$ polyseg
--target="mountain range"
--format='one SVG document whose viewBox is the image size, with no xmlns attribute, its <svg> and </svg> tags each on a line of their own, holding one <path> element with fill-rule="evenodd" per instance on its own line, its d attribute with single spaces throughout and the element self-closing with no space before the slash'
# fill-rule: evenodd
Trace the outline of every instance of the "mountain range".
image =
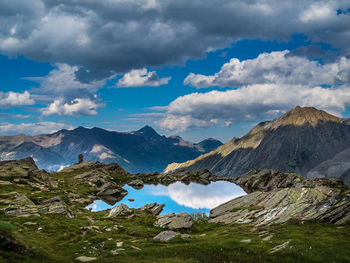
<svg viewBox="0 0 350 263">
<path fill-rule="evenodd" d="M 234 138 L 225 144 L 210 152 L 202 155 L 195 159 L 182 163 L 172 163 L 162 172 L 167 173 L 171 173 L 183 170 L 198 170 L 207 169 L 219 176 L 229 177 L 240 176 L 253 169 L 273 169 L 285 172 L 295 172 L 309 178 L 322 177 L 333 177 L 343 179 L 346 183 L 350 184 L 350 120 L 337 117 L 312 107 L 297 107 L 279 117 L 273 120 L 260 123 L 245 135 L 241 138 Z"/>
<path fill-rule="evenodd" d="M 35 160 L 39 168 L 54 171 L 77 162 L 79 153 L 83 153 L 85 161 L 100 161 L 105 163 L 116 162 L 120 164 L 124 169 L 131 173 L 141 173 L 158 171 L 162 171 L 169 163 L 176 162 L 183 162 L 197 157 L 201 154 L 208 152 L 215 149 L 223 143 L 214 139 L 207 139 L 199 143 L 184 141 L 180 136 L 172 136 L 168 137 L 159 135 L 153 128 L 146 126 L 139 130 L 130 132 L 122 132 L 110 131 L 99 128 L 89 128 L 79 127 L 73 130 L 61 130 L 56 133 L 36 136 L 29 136 L 22 134 L 11 136 L 6 136 L 0 137 L 0 160 L 20 159 L 30 156 Z"/>
</svg>

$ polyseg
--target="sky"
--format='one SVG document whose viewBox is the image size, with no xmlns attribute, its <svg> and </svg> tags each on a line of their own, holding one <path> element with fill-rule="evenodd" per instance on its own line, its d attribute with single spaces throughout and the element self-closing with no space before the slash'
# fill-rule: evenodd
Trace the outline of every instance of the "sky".
<svg viewBox="0 0 350 263">
<path fill-rule="evenodd" d="M 158 133 L 168 135 L 181 135 L 184 139 L 196 142 L 210 137 L 226 141 L 243 135 L 259 122 L 273 119 L 296 106 L 312 106 L 345 118 L 350 117 L 350 1 L 295 0 L 291 1 L 265 0 L 238 1 L 234 0 L 74 0 L 39 0 L 35 1 L 19 0 L 1 0 L 0 8 L 0 135 L 11 135 L 21 133 L 32 135 L 51 133 L 61 129 L 72 129 L 79 126 L 104 128 L 109 130 L 124 131 L 136 130 L 146 125 L 152 126 Z"/>
</svg>

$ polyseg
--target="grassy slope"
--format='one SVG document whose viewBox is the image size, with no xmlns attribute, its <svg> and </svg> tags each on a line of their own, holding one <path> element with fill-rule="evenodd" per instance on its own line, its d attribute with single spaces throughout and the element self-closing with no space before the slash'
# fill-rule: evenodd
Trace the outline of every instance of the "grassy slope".
<svg viewBox="0 0 350 263">
<path fill-rule="evenodd" d="M 59 179 L 59 185 L 57 189 L 52 188 L 48 191 L 40 191 L 27 185 L 21 187 L 11 186 L 0 186 L 0 194 L 12 191 L 22 192 L 32 199 L 36 203 L 59 194 L 76 215 L 73 219 L 62 215 L 43 215 L 39 217 L 13 217 L 0 212 L 0 235 L 9 236 L 24 245 L 20 253 L 0 251 L 0 262 L 71 262 L 79 256 L 88 256 L 97 257 L 97 262 L 261 262 L 350 262 L 350 226 L 338 227 L 333 225 L 316 223 L 300 224 L 292 223 L 256 229 L 248 225 L 230 225 L 226 226 L 197 221 L 192 228 L 182 232 L 192 235 L 188 240 L 178 237 L 167 243 L 153 241 L 153 237 L 163 230 L 154 226 L 154 216 L 146 213 L 138 213 L 132 218 L 105 218 L 106 211 L 92 213 L 84 209 L 83 205 L 70 205 L 66 194 L 70 192 L 85 197 L 93 191 L 87 184 L 77 182 L 71 178 L 79 172 L 65 174 L 52 174 L 53 178 Z M 273 254 L 269 254 L 270 249 L 283 243 L 289 239 L 291 247 Z M 267 230 L 274 235 L 272 241 L 263 241 L 257 230 Z M 124 241 L 123 250 L 116 255 L 112 255 L 111 250 L 116 250 L 118 241 Z M 116 174 L 113 179 L 122 185 L 126 182 L 126 178 Z M 110 231 L 105 230 L 115 225 L 119 227 Z M 245 239 L 251 239 L 251 243 L 241 243 Z M 84 228 L 89 228 L 85 236 Z M 133 246 L 142 249 L 137 251 Z M 37 223 L 29 225 L 25 222 Z"/>
</svg>

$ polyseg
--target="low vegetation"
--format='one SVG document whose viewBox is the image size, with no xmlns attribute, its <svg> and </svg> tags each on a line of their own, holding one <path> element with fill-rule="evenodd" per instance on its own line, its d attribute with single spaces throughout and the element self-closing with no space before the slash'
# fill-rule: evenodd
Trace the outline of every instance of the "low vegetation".
<svg viewBox="0 0 350 263">
<path fill-rule="evenodd" d="M 133 214 L 127 216 L 107 217 L 109 211 L 91 212 L 85 209 L 86 201 L 77 202 L 70 196 L 76 196 L 87 199 L 98 191 L 86 181 L 74 179 L 75 176 L 89 170 L 78 170 L 49 175 L 58 185 L 46 184 L 43 189 L 25 179 L 15 183 L 16 178 L 10 178 L 7 185 L 0 185 L 0 208 L 7 207 L 9 193 L 14 192 L 25 195 L 37 206 L 43 201 L 58 195 L 73 215 L 72 219 L 65 214 L 40 214 L 40 216 L 13 216 L 0 210 L 0 262 L 36 262 L 75 262 L 77 258 L 83 256 L 95 258 L 94 262 L 230 262 L 350 262 L 350 225 L 339 226 L 332 224 L 310 222 L 302 224 L 296 220 L 283 224 L 259 227 L 247 224 L 231 224 L 209 223 L 207 216 L 200 214 L 195 215 L 193 225 L 190 229 L 178 230 L 181 234 L 167 242 L 154 241 L 153 237 L 165 230 L 154 225 L 156 219 L 154 215 L 146 211 L 134 210 Z M 112 173 L 113 181 L 122 186 L 136 176 L 119 173 Z M 259 206 L 238 207 L 237 209 L 260 210 Z M 10 244 L 10 249 L 6 249 L 5 243 Z M 152 175 L 148 175 L 148 181 Z"/>
</svg>

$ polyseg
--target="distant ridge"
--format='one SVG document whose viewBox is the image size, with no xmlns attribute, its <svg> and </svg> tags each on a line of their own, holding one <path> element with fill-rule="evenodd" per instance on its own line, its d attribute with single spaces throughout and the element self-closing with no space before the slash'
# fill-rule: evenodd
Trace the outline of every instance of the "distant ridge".
<svg viewBox="0 0 350 263">
<path fill-rule="evenodd" d="M 208 169 L 216 175 L 228 177 L 241 176 L 252 169 L 274 169 L 286 172 L 296 172 L 310 178 L 317 177 L 345 177 L 344 173 L 350 169 L 350 120 L 334 116 L 324 111 L 311 107 L 300 107 L 298 106 L 284 114 L 280 117 L 270 121 L 263 122 L 257 125 L 249 132 L 241 138 L 234 138 L 225 144 L 210 152 L 202 155 L 195 159 L 182 163 L 174 163 L 169 165 L 164 171 L 164 173 L 170 173 L 187 169 L 192 170 L 197 170 Z"/>
<path fill-rule="evenodd" d="M 217 140 L 205 140 L 199 143 L 188 142 L 177 136 L 166 137 L 159 135 L 151 126 L 146 126 L 136 131 L 128 132 L 121 132 L 109 131 L 96 127 L 92 128 L 78 127 L 73 130 L 61 130 L 55 133 L 51 134 L 35 136 L 29 136 L 22 134 L 11 136 L 6 136 L 0 137 L 0 160 L 22 159 L 29 156 L 33 157 L 40 169 L 46 169 L 50 171 L 59 169 L 76 162 L 78 154 L 83 153 L 85 161 L 98 161 L 107 163 L 116 162 L 120 164 L 123 168 L 132 173 L 162 171 L 170 162 L 181 162 L 195 158 L 201 154 L 208 152 L 223 144 Z"/>
</svg>

